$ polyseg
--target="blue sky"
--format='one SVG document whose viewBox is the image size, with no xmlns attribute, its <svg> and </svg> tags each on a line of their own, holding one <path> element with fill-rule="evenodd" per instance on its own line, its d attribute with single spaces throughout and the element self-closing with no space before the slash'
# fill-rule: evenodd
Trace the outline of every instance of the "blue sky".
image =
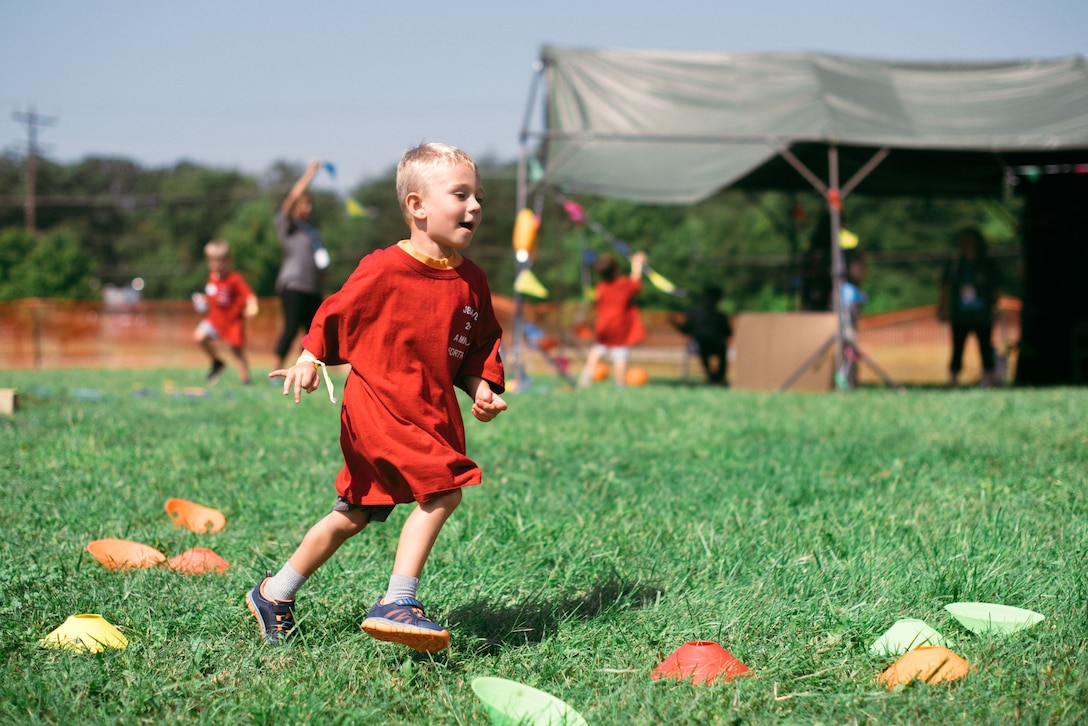
<svg viewBox="0 0 1088 726">
<path fill-rule="evenodd" d="M 258 174 L 277 160 L 329 159 L 336 165 L 337 179 L 321 178 L 317 184 L 344 190 L 391 169 L 404 149 L 422 140 L 448 142 L 479 156 L 515 159 L 535 62 L 543 45 L 732 52 L 811 51 L 890 59 L 975 61 L 1049 58 L 1088 53 L 1088 3 L 1083 0 L 917 0 L 910 2 L 839 0 L 693 0 L 597 2 L 593 0 L 437 2 L 186 0 L 181 2 L 49 0 L 0 0 L 0 148 L 23 149 L 27 130 L 11 116 L 30 107 L 58 121 L 39 134 L 45 155 L 65 163 L 90 155 L 122 156 L 153 167 L 184 159 Z"/>
</svg>

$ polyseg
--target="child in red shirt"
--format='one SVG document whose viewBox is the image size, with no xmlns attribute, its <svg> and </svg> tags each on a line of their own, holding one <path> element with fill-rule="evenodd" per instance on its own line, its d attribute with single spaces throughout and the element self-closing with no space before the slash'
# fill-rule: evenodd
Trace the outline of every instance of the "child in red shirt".
<svg viewBox="0 0 1088 726">
<path fill-rule="evenodd" d="M 251 381 L 249 369 L 244 349 L 244 317 L 253 317 L 259 312 L 256 296 L 240 273 L 231 269 L 230 264 L 231 260 L 228 241 L 217 239 L 207 243 L 204 249 L 209 271 L 204 293 L 195 293 L 192 298 L 198 312 L 206 312 L 206 316 L 200 322 L 194 332 L 194 341 L 211 357 L 212 365 L 206 381 L 215 383 L 226 366 L 216 353 L 215 341 L 219 340 L 232 350 L 237 363 L 242 382 L 248 385 Z"/>
<path fill-rule="evenodd" d="M 619 264 L 613 255 L 606 254 L 597 259 L 596 269 L 601 278 L 595 289 L 596 320 L 595 325 L 595 343 L 591 348 L 579 380 L 579 386 L 588 386 L 595 370 L 602 358 L 608 355 L 613 363 L 616 387 L 621 388 L 626 385 L 626 372 L 630 346 L 640 342 L 645 336 L 645 329 L 635 299 L 641 290 L 641 278 L 647 257 L 645 253 L 640 251 L 631 256 L 631 273 L 626 277 L 619 275 Z"/>
<path fill-rule="evenodd" d="M 299 403 L 302 391 L 316 391 L 323 375 L 333 393 L 324 365 L 350 364 L 341 414 L 341 448 L 345 462 L 336 479 L 337 501 L 332 512 L 315 524 L 277 575 L 270 573 L 248 593 L 247 601 L 268 644 L 284 643 L 294 633 L 294 596 L 298 589 L 345 541 L 374 521 L 384 521 L 396 504 L 417 502 L 402 528 L 388 588 L 360 626 L 373 637 L 429 652 L 447 647 L 450 633 L 427 617 L 416 593 L 422 570 L 443 525 L 461 501 L 463 487 L 481 483 L 481 470 L 466 454 L 465 433 L 455 388 L 461 388 L 473 399 L 472 416 L 488 422 L 508 407 L 501 397 L 505 375 L 499 352 L 502 332 L 493 312 L 490 291 L 483 270 L 462 255 L 481 221 L 481 187 L 476 163 L 464 151 L 441 144 L 424 144 L 406 152 L 397 168 L 397 193 L 411 236 L 398 244 L 366 255 L 342 289 L 323 302 L 303 342 L 303 353 L 292 368 L 272 371 L 268 377 L 283 377 L 283 393 Z"/>
</svg>

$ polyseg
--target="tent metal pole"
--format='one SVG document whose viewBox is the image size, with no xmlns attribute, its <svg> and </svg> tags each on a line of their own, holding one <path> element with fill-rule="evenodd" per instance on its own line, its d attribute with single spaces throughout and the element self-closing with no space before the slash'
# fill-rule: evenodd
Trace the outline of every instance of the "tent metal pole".
<svg viewBox="0 0 1088 726">
<path fill-rule="evenodd" d="M 783 158 L 822 195 L 826 197 L 828 193 L 828 186 L 814 173 L 810 170 L 786 147 L 776 147 L 775 151 Z"/>
<path fill-rule="evenodd" d="M 840 193 L 841 198 L 844 198 L 853 191 L 854 188 L 889 155 L 890 151 L 888 148 L 882 148 L 869 159 L 843 186 Z"/>
<path fill-rule="evenodd" d="M 543 75 L 543 62 L 537 61 L 534 65 L 534 73 L 523 119 L 521 131 L 519 136 L 520 142 L 520 150 L 518 162 L 517 193 L 517 206 L 515 213 L 526 207 L 528 195 L 528 142 L 530 134 L 531 115 L 538 95 L 538 87 Z"/>
<path fill-rule="evenodd" d="M 832 287 L 831 294 L 832 308 L 837 320 L 835 340 L 835 351 L 834 382 L 839 389 L 846 389 L 850 387 L 849 376 L 843 373 L 843 365 L 845 358 L 845 337 L 848 323 L 845 316 L 847 312 L 842 300 L 841 290 L 844 279 L 845 258 L 840 241 L 842 223 L 841 218 L 842 200 L 839 185 L 838 151 L 836 145 L 830 145 L 828 149 L 829 183 L 826 199 L 830 213 L 832 260 Z"/>
<path fill-rule="evenodd" d="M 845 258 L 840 239 L 842 227 L 842 200 L 851 191 L 878 165 L 888 156 L 890 150 L 884 147 L 877 152 L 840 188 L 839 183 L 839 157 L 836 145 L 832 144 L 828 148 L 829 180 L 826 184 L 787 148 L 783 146 L 775 147 L 775 151 L 800 173 L 825 199 L 828 207 L 831 230 L 832 285 L 831 296 L 832 310 L 837 319 L 836 332 L 824 345 L 784 382 L 779 390 L 786 390 L 810 367 L 834 344 L 834 385 L 841 389 L 853 388 L 852 376 L 845 366 L 847 359 L 846 350 L 848 330 L 852 349 L 860 359 L 868 362 L 885 380 L 889 386 L 896 386 L 853 342 L 854 330 L 849 318 L 850 310 L 842 302 L 842 286 L 845 281 Z"/>
<path fill-rule="evenodd" d="M 539 82 L 543 76 L 544 64 L 539 61 L 535 64 L 533 78 L 524 116 L 520 139 L 520 151 L 518 161 L 515 215 L 527 206 L 528 195 L 528 157 L 529 153 L 528 142 L 532 110 L 535 104 Z M 514 313 L 512 326 L 510 360 L 512 377 L 518 389 L 527 381 L 522 358 L 523 317 L 524 295 L 515 289 L 514 294 Z M 516 260 L 515 279 L 522 270 L 525 263 Z"/>
</svg>

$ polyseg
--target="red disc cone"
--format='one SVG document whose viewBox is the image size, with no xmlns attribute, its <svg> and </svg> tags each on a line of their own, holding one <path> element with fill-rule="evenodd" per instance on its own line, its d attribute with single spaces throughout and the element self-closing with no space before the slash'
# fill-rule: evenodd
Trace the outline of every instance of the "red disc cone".
<svg viewBox="0 0 1088 726">
<path fill-rule="evenodd" d="M 728 682 L 748 672 L 748 667 L 734 657 L 720 645 L 712 641 L 694 641 L 683 644 L 650 673 L 654 681 L 666 676 L 683 680 L 691 680 L 694 685 L 711 684 L 717 680 Z"/>
</svg>

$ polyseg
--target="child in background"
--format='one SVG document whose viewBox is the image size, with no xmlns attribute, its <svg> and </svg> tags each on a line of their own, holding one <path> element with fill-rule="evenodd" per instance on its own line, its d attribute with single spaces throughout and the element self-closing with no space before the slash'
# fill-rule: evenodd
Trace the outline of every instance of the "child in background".
<svg viewBox="0 0 1088 726">
<path fill-rule="evenodd" d="M 283 393 L 300 402 L 301 391 L 314 392 L 327 365 L 350 364 L 341 415 L 341 447 L 345 462 L 336 479 L 337 498 L 332 511 L 311 527 L 293 554 L 274 577 L 271 572 L 247 594 L 247 605 L 256 617 L 266 644 L 282 644 L 295 633 L 294 598 L 303 583 L 349 539 L 371 523 L 384 521 L 397 503 L 418 503 L 403 524 L 388 586 L 360 626 L 372 637 L 432 653 L 448 646 L 450 632 L 428 618 L 416 594 L 422 570 L 443 525 L 461 501 L 463 487 L 481 483 L 482 471 L 466 454 L 465 431 L 455 388 L 462 388 L 472 400 L 472 416 L 486 423 L 505 410 L 503 365 L 499 355 L 502 331 L 495 317 L 486 276 L 478 266 L 462 256 L 481 222 L 481 185 L 475 161 L 463 151 L 441 144 L 424 144 L 406 152 L 397 167 L 397 195 L 411 234 L 407 240 L 367 255 L 341 289 L 323 302 L 303 342 L 303 353 L 292 368 L 272 371 L 268 377 L 283 377 Z"/>
<path fill-rule="evenodd" d="M 595 268 L 600 278 L 595 290 L 596 321 L 594 330 L 595 342 L 591 348 L 579 380 L 579 387 L 589 386 L 599 361 L 607 355 L 613 362 L 616 388 L 623 388 L 626 384 L 626 371 L 630 347 L 645 338 L 645 329 L 635 299 L 642 288 L 640 280 L 648 257 L 641 251 L 631 255 L 631 273 L 626 277 L 619 274 L 619 263 L 612 254 L 604 254 L 598 258 Z"/>
<path fill-rule="evenodd" d="M 732 330 L 728 316 L 718 308 L 724 292 L 719 285 L 708 285 L 704 288 L 701 301 L 691 308 L 676 325 L 677 329 L 691 337 L 696 347 L 708 383 L 714 385 L 727 385 L 727 341 L 732 335 Z"/>
<path fill-rule="evenodd" d="M 204 250 L 209 272 L 204 294 L 195 293 L 192 298 L 198 312 L 206 312 L 206 317 L 201 320 L 194 332 L 194 340 L 211 358 L 211 368 L 207 378 L 208 384 L 215 384 L 226 366 L 216 353 L 216 339 L 220 341 L 231 349 L 236 360 L 242 382 L 248 385 L 251 381 L 249 368 L 244 349 L 244 317 L 254 317 L 259 311 L 257 298 L 241 274 L 231 268 L 231 259 L 228 241 L 217 239 L 206 243 Z"/>
</svg>

